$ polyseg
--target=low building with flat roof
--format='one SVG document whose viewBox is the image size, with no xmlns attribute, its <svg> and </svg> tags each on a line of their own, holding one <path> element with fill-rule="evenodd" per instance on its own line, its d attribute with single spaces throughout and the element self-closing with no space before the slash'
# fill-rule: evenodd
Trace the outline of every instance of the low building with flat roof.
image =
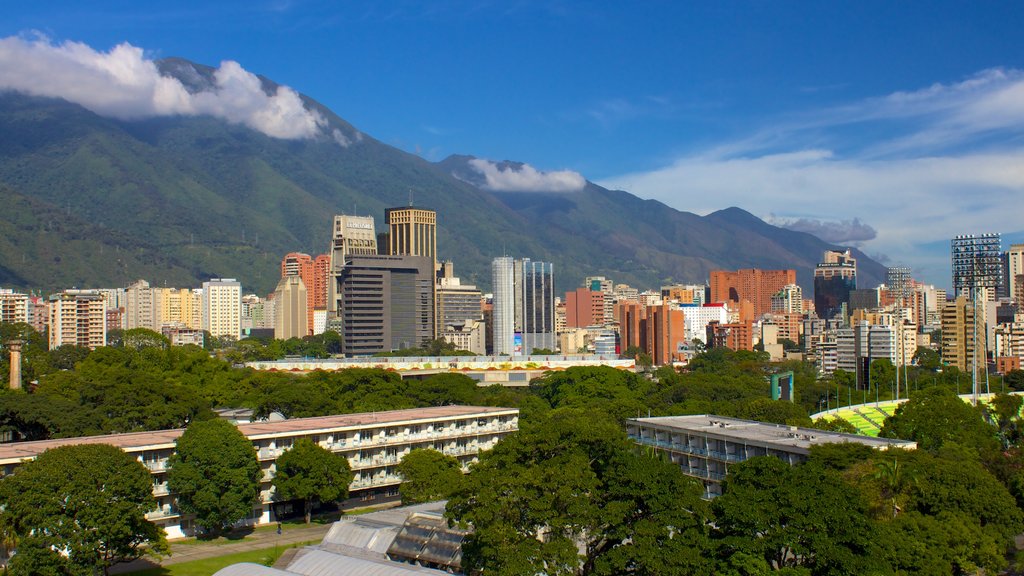
<svg viewBox="0 0 1024 576">
<path fill-rule="evenodd" d="M 702 480 L 705 490 L 705 498 L 712 498 L 721 494 L 721 483 L 727 475 L 729 466 L 757 456 L 774 456 L 792 465 L 806 461 L 812 446 L 833 443 L 852 442 L 883 450 L 890 448 L 916 449 L 916 442 L 869 437 L 793 426 L 788 426 L 706 414 L 698 415 L 629 419 L 626 423 L 628 436 L 640 445 L 652 447 L 655 451 L 667 455 L 670 461 L 680 466 L 684 474 Z"/>
<path fill-rule="evenodd" d="M 395 468 L 403 457 L 415 448 L 430 448 L 455 457 L 466 467 L 477 458 L 479 452 L 494 447 L 499 439 L 518 429 L 518 410 L 508 408 L 461 406 L 444 406 L 402 410 L 246 423 L 238 424 L 239 430 L 251 440 L 264 473 L 261 486 L 260 501 L 241 525 L 256 525 L 276 522 L 278 515 L 287 512 L 287 503 L 274 502 L 272 483 L 277 458 L 300 438 L 308 438 L 326 449 L 345 456 L 354 474 L 349 495 L 370 505 L 380 499 L 395 499 L 402 479 Z M 135 456 L 153 475 L 153 492 L 159 507 L 146 517 L 166 530 L 168 538 L 179 538 L 197 534 L 192 519 L 179 513 L 174 495 L 169 492 L 167 484 L 168 459 L 184 429 L 0 444 L 0 470 L 4 475 L 13 473 L 22 462 L 33 459 L 47 449 L 76 444 L 110 444 Z"/>
</svg>

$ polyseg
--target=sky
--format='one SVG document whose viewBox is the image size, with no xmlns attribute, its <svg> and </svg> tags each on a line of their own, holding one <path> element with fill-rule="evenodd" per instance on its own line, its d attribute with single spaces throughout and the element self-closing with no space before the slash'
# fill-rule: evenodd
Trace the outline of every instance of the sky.
<svg viewBox="0 0 1024 576">
<path fill-rule="evenodd" d="M 1013 2 L 642 2 L 333 2 L 282 0 L 145 2 L 89 1 L 6 2 L 0 26 L 0 87 L 66 97 L 102 114 L 131 117 L 171 114 L 214 114 L 281 138 L 304 138 L 325 130 L 323 119 L 303 108 L 295 91 L 311 96 L 351 123 L 357 131 L 330 135 L 344 147 L 367 135 L 436 162 L 453 153 L 530 164 L 512 175 L 483 160 L 477 167 L 495 189 L 513 185 L 571 193 L 585 179 L 701 215 L 736 205 L 772 223 L 813 233 L 838 244 L 856 246 L 885 263 L 910 265 L 918 279 L 949 287 L 949 237 L 959 234 L 1002 232 L 1004 247 L 1024 240 L 1024 5 Z M 154 74 L 153 59 L 176 56 L 218 68 L 216 93 L 194 95 Z M 259 92 L 256 73 L 291 88 L 269 95 Z"/>
</svg>

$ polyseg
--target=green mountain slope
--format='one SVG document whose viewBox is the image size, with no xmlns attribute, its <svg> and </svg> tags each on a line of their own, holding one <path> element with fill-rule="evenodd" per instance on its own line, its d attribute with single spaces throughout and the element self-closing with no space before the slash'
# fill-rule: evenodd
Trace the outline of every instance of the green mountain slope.
<svg viewBox="0 0 1024 576">
<path fill-rule="evenodd" d="M 306 102 L 349 138 L 347 147 L 330 138 L 294 141 L 271 138 L 247 128 L 208 117 L 171 117 L 129 122 L 103 118 L 67 101 L 26 96 L 0 92 L 0 264 L 0 286 L 52 290 L 72 286 L 120 286 L 142 277 L 157 285 L 194 286 L 211 277 L 237 277 L 247 291 L 269 292 L 277 282 L 280 258 L 289 251 L 326 252 L 334 213 L 373 215 L 382 231 L 384 208 L 407 204 L 411 193 L 417 205 L 438 210 L 440 258 L 455 260 L 458 275 L 485 288 L 490 286 L 490 260 L 503 254 L 555 262 L 558 290 L 573 288 L 587 275 L 600 274 L 641 287 L 655 287 L 668 280 L 703 282 L 712 268 L 797 267 L 803 281 L 827 244 L 811 236 L 770 226 L 748 214 L 726 211 L 701 217 L 590 184 L 581 193 L 491 193 L 475 182 L 463 156 L 435 164 L 380 143 L 308 98 Z M 189 63 L 173 59 L 165 65 L 187 71 Z M 878 280 L 864 259 L 865 282 Z M 203 66 L 192 80 L 202 83 Z"/>
</svg>

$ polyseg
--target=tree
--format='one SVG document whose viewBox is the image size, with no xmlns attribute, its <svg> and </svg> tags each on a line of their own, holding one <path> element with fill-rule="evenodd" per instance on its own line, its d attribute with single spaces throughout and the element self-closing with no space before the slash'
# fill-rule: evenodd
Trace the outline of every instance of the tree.
<svg viewBox="0 0 1024 576">
<path fill-rule="evenodd" d="M 291 500 L 300 499 L 304 501 L 304 517 L 307 524 L 311 522 L 311 514 L 314 504 L 318 502 L 330 502 L 346 498 L 353 478 L 353 474 L 346 458 L 340 454 L 336 454 L 314 443 L 310 439 L 302 438 L 295 442 L 294 446 L 279 456 L 276 462 L 276 471 L 272 480 L 276 498 L 282 500 Z"/>
<path fill-rule="evenodd" d="M 195 515 L 197 524 L 208 531 L 218 532 L 251 514 L 253 506 L 259 499 L 259 485 L 262 474 L 252 443 L 232 424 L 224 419 L 192 422 L 176 443 L 176 450 L 169 460 L 168 485 L 171 492 L 177 494 L 178 506 L 183 513 Z"/>
<path fill-rule="evenodd" d="M 887 418 L 879 436 L 887 438 L 897 438 L 917 441 L 919 449 L 936 451 L 949 441 L 985 451 L 998 447 L 995 427 L 986 423 L 980 411 L 964 402 L 949 389 L 942 387 L 930 387 L 912 394 L 910 400 L 901 405 L 891 417 Z"/>
<path fill-rule="evenodd" d="M 136 350 L 148 347 L 167 348 L 171 345 L 168 338 L 159 333 L 149 329 L 143 328 L 135 328 L 124 331 L 121 336 L 121 342 L 124 347 L 136 349 Z"/>
<path fill-rule="evenodd" d="M 877 560 L 878 552 L 866 506 L 856 490 L 844 482 L 837 472 L 819 465 L 807 464 L 794 467 L 774 457 L 755 457 L 732 467 L 723 485 L 723 494 L 712 502 L 719 558 L 726 560 L 738 553 L 760 558 L 775 571 L 800 570 L 792 573 L 819 574 L 862 574 L 885 571 Z"/>
<path fill-rule="evenodd" d="M 415 449 L 405 456 L 396 468 L 404 480 L 400 487 L 400 492 L 403 504 L 408 505 L 447 499 L 458 490 L 464 480 L 461 465 L 456 458 L 431 449 Z"/>
<path fill-rule="evenodd" d="M 500 575 L 536 574 L 563 575 L 663 574 L 709 574 L 706 504 L 701 498 L 702 488 L 697 482 L 682 475 L 678 466 L 637 452 L 619 427 L 602 413 L 562 409 L 504 439 L 473 466 L 463 486 L 449 500 L 446 515 L 457 523 L 473 525 L 473 532 L 463 544 L 463 569 L 468 573 L 479 571 Z"/>
<path fill-rule="evenodd" d="M 158 555 L 167 550 L 163 531 L 145 518 L 146 513 L 156 508 L 150 473 L 133 457 L 113 446 L 102 444 L 81 444 L 49 449 L 0 481 L 0 501 L 4 523 L 19 539 L 18 561 L 12 565 L 15 574 L 35 574 L 51 572 L 78 574 L 106 573 L 112 564 L 136 559 L 147 553 Z"/>
<path fill-rule="evenodd" d="M 927 347 L 919 346 L 916 351 L 911 362 L 922 369 L 929 370 L 935 370 L 941 367 L 941 357 L 938 352 Z"/>
</svg>

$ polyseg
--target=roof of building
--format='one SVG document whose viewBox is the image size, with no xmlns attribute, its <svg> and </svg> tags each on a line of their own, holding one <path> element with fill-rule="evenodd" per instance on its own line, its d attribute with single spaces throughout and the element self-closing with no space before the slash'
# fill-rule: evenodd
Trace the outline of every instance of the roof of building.
<svg viewBox="0 0 1024 576">
<path fill-rule="evenodd" d="M 458 406 L 443 406 L 411 409 L 291 419 L 286 420 L 244 423 L 237 426 L 246 437 L 256 439 L 274 436 L 309 433 L 325 430 L 365 427 L 375 425 L 501 413 L 517 412 L 517 409 L 493 407 Z M 89 444 L 109 444 L 125 450 L 171 448 L 184 429 L 165 430 L 11 443 L 0 444 L 0 464 L 16 462 L 36 457 L 45 450 L 66 445 Z"/>
<path fill-rule="evenodd" d="M 832 443 L 850 442 L 862 444 L 875 448 L 882 449 L 893 447 L 912 449 L 916 448 L 916 442 L 893 439 L 876 438 L 794 426 L 788 426 L 713 415 L 695 415 L 631 419 L 628 421 L 687 431 L 698 432 L 740 442 L 756 442 L 768 445 L 789 447 L 805 453 L 811 446 Z"/>
</svg>

